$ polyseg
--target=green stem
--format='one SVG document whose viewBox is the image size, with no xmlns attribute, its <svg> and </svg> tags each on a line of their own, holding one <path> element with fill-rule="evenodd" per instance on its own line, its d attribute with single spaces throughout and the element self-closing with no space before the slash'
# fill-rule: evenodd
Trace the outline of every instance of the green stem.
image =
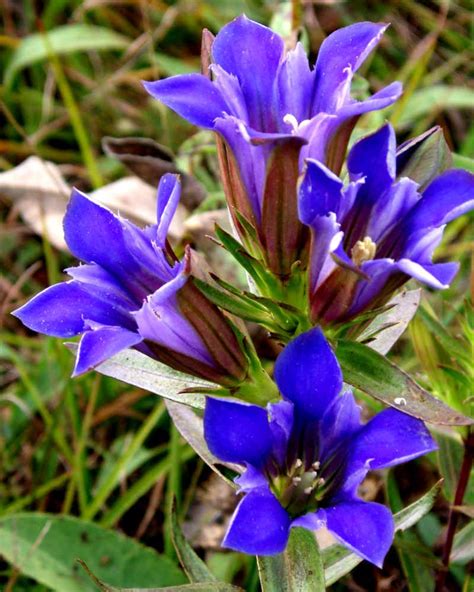
<svg viewBox="0 0 474 592">
<path fill-rule="evenodd" d="M 321 592 L 325 591 L 324 569 L 321 554 L 314 533 L 302 528 L 291 528 L 289 541 L 285 551 L 277 555 L 269 556 L 257 556 L 257 562 L 262 592 Z"/>
</svg>

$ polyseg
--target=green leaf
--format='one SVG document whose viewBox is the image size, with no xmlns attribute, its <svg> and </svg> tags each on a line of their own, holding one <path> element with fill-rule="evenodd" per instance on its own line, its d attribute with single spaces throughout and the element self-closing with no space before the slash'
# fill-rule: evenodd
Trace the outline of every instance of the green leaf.
<svg viewBox="0 0 474 592">
<path fill-rule="evenodd" d="M 317 542 L 313 533 L 303 528 L 292 528 L 290 534 L 289 542 L 284 553 L 271 556 L 258 556 L 257 560 L 262 592 L 320 592 L 325 590 L 323 565 Z"/>
<path fill-rule="evenodd" d="M 102 374 L 121 380 L 126 383 L 147 390 L 164 398 L 191 406 L 203 410 L 205 400 L 203 395 L 182 391 L 203 390 L 211 391 L 215 389 L 216 385 L 175 370 L 135 350 L 130 349 L 122 352 L 110 358 L 95 369 Z M 78 352 L 76 343 L 67 343 L 68 348 L 74 353 Z"/>
<path fill-rule="evenodd" d="M 421 289 L 417 289 L 403 292 L 394 297 L 387 305 L 388 310 L 378 315 L 369 326 L 361 335 L 358 340 L 364 343 L 374 350 L 384 355 L 389 351 L 406 329 L 409 323 L 417 311 L 420 301 L 421 293 Z"/>
<path fill-rule="evenodd" d="M 185 578 L 176 565 L 167 558 L 129 538 L 86 521 L 74 517 L 35 513 L 23 513 L 0 518 L 0 554 L 24 574 L 58 592 L 92 592 L 96 589 L 77 564 L 77 558 L 85 561 L 98 576 L 118 586 L 170 586 L 183 583 Z"/>
<path fill-rule="evenodd" d="M 367 346 L 360 343 L 345 340 L 341 340 L 337 342 L 336 354 L 343 371 L 344 380 L 348 383 L 384 403 L 413 416 L 435 424 L 452 425 L 469 425 L 473 423 L 471 419 L 453 410 L 418 385 L 403 371 L 383 356 Z"/>
<path fill-rule="evenodd" d="M 175 402 L 167 401 L 166 404 L 168 411 L 175 425 L 182 436 L 211 469 L 215 472 L 231 486 L 235 488 L 235 484 L 224 476 L 216 465 L 225 466 L 238 473 L 242 473 L 242 467 L 238 465 L 221 461 L 210 452 L 204 437 L 203 420 L 188 406 Z"/>
<path fill-rule="evenodd" d="M 428 547 L 421 542 L 416 532 L 409 531 L 396 533 L 394 542 L 407 582 L 410 592 L 432 592 L 434 589 L 434 582 L 433 573 L 431 568 L 436 561 Z M 393 512 L 400 511 L 403 505 L 395 478 L 393 472 L 389 472 L 387 482 L 387 497 L 390 505 Z"/>
<path fill-rule="evenodd" d="M 322 555 L 325 571 L 325 578 L 326 586 L 331 585 L 348 573 L 364 559 L 356 555 L 341 545 L 333 545 L 323 550 Z M 411 527 L 430 511 L 441 488 L 441 480 L 428 492 L 418 500 L 401 511 L 394 514 L 395 531 L 402 531 Z"/>
<path fill-rule="evenodd" d="M 454 543 L 449 561 L 464 565 L 474 560 L 474 521 L 468 524 L 457 533 L 454 538 Z"/>
<path fill-rule="evenodd" d="M 130 40 L 126 37 L 108 28 L 84 24 L 70 24 L 60 26 L 46 33 L 51 50 L 56 55 L 61 55 L 76 52 L 123 49 L 129 46 Z M 43 34 L 37 33 L 25 37 L 16 48 L 6 68 L 4 80 L 6 86 L 9 86 L 18 72 L 26 67 L 49 58 L 49 52 Z"/>
<path fill-rule="evenodd" d="M 228 584 L 220 582 L 200 583 L 195 583 L 169 587 L 151 588 L 119 588 L 105 583 L 98 578 L 89 568 L 85 562 L 79 561 L 82 566 L 91 579 L 102 592 L 242 592 L 241 588 Z"/>
<path fill-rule="evenodd" d="M 412 123 L 418 121 L 424 116 L 431 114 L 435 114 L 448 109 L 471 109 L 474 102 L 474 90 L 467 87 L 458 87 L 450 85 L 437 85 L 421 89 L 413 93 L 406 105 L 400 118 L 398 125 L 399 128 L 409 127 Z"/>
<path fill-rule="evenodd" d="M 470 172 L 474 173 L 474 159 L 470 158 L 467 156 L 454 153 L 452 154 L 453 160 L 453 164 L 455 168 L 461 168 L 469 171 Z"/>
<path fill-rule="evenodd" d="M 178 523 L 175 507 L 173 508 L 171 516 L 171 534 L 173 543 L 179 560 L 189 580 L 194 583 L 207 582 L 216 582 L 215 576 L 211 573 L 206 565 L 193 549 L 186 539 Z"/>
</svg>

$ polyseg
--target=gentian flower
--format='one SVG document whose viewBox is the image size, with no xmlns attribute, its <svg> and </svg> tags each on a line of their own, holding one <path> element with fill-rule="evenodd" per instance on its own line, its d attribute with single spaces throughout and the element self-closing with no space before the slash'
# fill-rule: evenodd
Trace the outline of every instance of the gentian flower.
<svg viewBox="0 0 474 592">
<path fill-rule="evenodd" d="M 343 382 L 340 367 L 320 328 L 315 328 L 294 339 L 280 354 L 275 367 L 275 378 L 284 400 L 264 408 L 227 400 L 208 398 L 204 417 L 205 437 L 211 452 L 223 461 L 242 464 L 247 470 L 235 480 L 244 494 L 233 516 L 222 546 L 250 554 L 269 555 L 284 551 L 291 527 L 302 527 L 312 530 L 326 527 L 338 541 L 360 556 L 380 567 L 393 539 L 394 523 L 389 509 L 378 503 L 362 501 L 356 491 L 369 470 L 390 467 L 415 458 L 437 448 L 423 422 L 392 408 L 383 411 L 364 425 L 359 424 L 360 411 L 350 391 L 340 394 Z"/>
<path fill-rule="evenodd" d="M 325 323 L 344 322 L 363 312 L 384 305 L 396 289 L 412 277 L 435 290 L 448 287 L 458 268 L 457 262 L 433 263 L 432 258 L 435 249 L 441 241 L 445 225 L 474 207 L 474 176 L 466 171 L 452 169 L 430 178 L 430 182 L 422 190 L 413 179 L 397 176 L 397 170 L 405 165 L 405 150 L 398 159 L 394 129 L 388 123 L 376 132 L 357 142 L 349 153 L 347 164 L 350 182 L 346 185 L 323 164 L 311 159 L 307 161 L 307 170 L 300 188 L 299 203 L 300 218 L 312 230 L 312 245 L 310 259 L 310 291 L 311 313 L 314 322 Z"/>
<path fill-rule="evenodd" d="M 227 319 L 219 309 L 202 295 L 190 278 L 192 256 L 189 249 L 181 262 L 177 260 L 167 240 L 167 232 L 180 198 L 181 186 L 177 175 L 168 174 L 162 177 L 158 190 L 157 224 L 143 229 L 119 217 L 74 188 L 64 220 L 65 238 L 71 253 L 86 263 L 66 270 L 72 280 L 51 286 L 13 313 L 29 328 L 48 335 L 66 338 L 82 334 L 73 375 L 88 371 L 124 349 L 133 347 L 176 368 L 227 386 L 237 384 L 246 377 L 248 363 L 234 332 Z"/>
<path fill-rule="evenodd" d="M 209 73 L 180 75 L 157 81 L 144 83 L 149 93 L 195 125 L 214 130 L 224 141 L 219 150 L 221 170 L 227 197 L 235 225 L 240 234 L 245 235 L 235 209 L 257 229 L 270 269 L 280 275 L 288 274 L 293 263 L 304 256 L 307 236 L 298 221 L 296 201 L 296 182 L 305 157 L 319 159 L 338 171 L 342 163 L 349 136 L 359 116 L 365 112 L 383 108 L 393 103 L 401 94 L 401 85 L 395 82 L 361 103 L 350 97 L 350 86 L 354 74 L 379 41 L 387 25 L 363 22 L 338 30 L 327 38 L 321 46 L 315 67 L 311 70 L 307 56 L 301 44 L 286 53 L 283 39 L 266 27 L 241 16 L 225 26 L 217 35 L 212 45 L 212 62 Z"/>
</svg>

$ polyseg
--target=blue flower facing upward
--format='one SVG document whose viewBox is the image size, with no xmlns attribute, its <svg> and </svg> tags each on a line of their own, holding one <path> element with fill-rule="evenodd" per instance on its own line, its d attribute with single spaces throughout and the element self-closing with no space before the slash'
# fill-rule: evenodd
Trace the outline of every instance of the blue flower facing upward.
<svg viewBox="0 0 474 592">
<path fill-rule="evenodd" d="M 284 278 L 290 275 L 294 263 L 300 261 L 305 269 L 309 234 L 297 217 L 297 181 L 306 157 L 324 162 L 337 173 L 341 168 L 350 134 L 360 115 L 392 104 L 401 95 L 401 83 L 394 82 L 364 101 L 357 101 L 351 97 L 351 84 L 354 74 L 378 43 L 388 25 L 368 22 L 357 23 L 334 32 L 322 43 L 314 69 L 310 65 L 302 44 L 286 52 L 284 40 L 272 30 L 241 15 L 221 29 L 213 41 L 210 50 L 211 65 L 203 64 L 203 74 L 185 74 L 143 84 L 150 94 L 193 124 L 216 132 L 219 136 L 218 151 L 221 174 L 230 212 L 236 229 L 245 244 L 246 234 L 241 215 L 254 228 L 268 267 L 275 274 Z"/>
<path fill-rule="evenodd" d="M 436 176 L 424 187 L 403 174 L 402 155 L 398 156 L 394 129 L 387 123 L 377 131 L 358 141 L 350 151 L 347 161 L 349 180 L 347 185 L 322 163 L 309 159 L 299 194 L 299 218 L 312 229 L 312 241 L 310 259 L 310 307 L 313 322 L 325 324 L 349 320 L 362 312 L 384 305 L 395 291 L 412 277 L 433 289 L 447 288 L 458 268 L 458 264 L 453 262 L 434 263 L 432 259 L 435 248 L 439 245 L 446 224 L 474 207 L 474 175 L 464 170 L 450 169 Z"/>
<path fill-rule="evenodd" d="M 360 425 L 360 411 L 350 391 L 342 393 L 342 374 L 336 358 L 320 329 L 315 328 L 293 340 L 280 355 L 275 365 L 275 378 L 284 400 L 266 408 L 213 398 L 208 399 L 204 417 L 205 437 L 210 450 L 221 460 L 244 465 L 247 470 L 235 480 L 244 496 L 235 512 L 223 543 L 225 547 L 254 555 L 271 555 L 285 550 L 291 527 L 303 527 L 311 530 L 326 527 L 341 544 L 380 567 L 393 539 L 394 525 L 391 512 L 381 504 L 364 501 L 358 497 L 357 490 L 369 470 L 390 467 L 415 458 L 433 450 L 436 446 L 423 422 L 394 409 L 384 410 L 364 425 Z"/>
<path fill-rule="evenodd" d="M 246 378 L 248 362 L 227 319 L 217 307 L 206 299 L 190 280 L 192 255 L 189 249 L 182 261 L 178 261 L 167 240 L 168 229 L 180 199 L 181 187 L 178 175 L 165 174 L 160 181 L 157 200 L 157 224 L 142 229 L 93 201 L 77 190 L 73 191 L 64 220 L 65 239 L 72 254 L 86 264 L 66 270 L 72 280 L 49 287 L 13 313 L 29 328 L 48 335 L 65 338 L 82 335 L 77 354 L 74 376 L 88 371 L 124 349 L 132 347 L 175 368 L 227 386 L 234 386 Z"/>
</svg>

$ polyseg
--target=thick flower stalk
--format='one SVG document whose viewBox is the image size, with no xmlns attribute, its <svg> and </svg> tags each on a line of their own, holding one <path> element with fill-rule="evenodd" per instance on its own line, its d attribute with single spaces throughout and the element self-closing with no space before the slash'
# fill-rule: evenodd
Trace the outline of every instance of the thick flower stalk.
<svg viewBox="0 0 474 592">
<path fill-rule="evenodd" d="M 298 526 L 313 530 L 326 527 L 338 541 L 365 559 L 380 566 L 393 540 L 394 528 L 393 518 L 388 508 L 378 503 L 362 501 L 356 492 L 369 470 L 391 467 L 434 450 L 436 446 L 423 422 L 393 409 L 384 410 L 364 425 L 360 425 L 360 411 L 350 391 L 341 393 L 343 383 L 340 367 L 321 330 L 315 328 L 291 341 L 276 361 L 275 378 L 284 400 L 265 408 L 213 398 L 208 399 L 204 417 L 205 435 L 210 451 L 224 461 L 244 465 L 246 470 L 236 481 L 244 495 L 235 512 L 223 543 L 225 547 L 255 555 L 271 555 L 285 550 L 290 528 Z"/>
<path fill-rule="evenodd" d="M 361 313 L 384 305 L 396 290 L 412 277 L 435 290 L 448 287 L 458 268 L 457 262 L 432 263 L 433 252 L 440 243 L 446 223 L 474 208 L 474 176 L 466 171 L 452 169 L 430 178 L 428 185 L 421 189 L 418 183 L 402 174 L 408 149 L 402 151 L 398 159 L 394 129 L 388 124 L 357 142 L 349 153 L 347 164 L 350 179 L 347 185 L 323 164 L 309 158 L 299 197 L 300 219 L 311 228 L 312 238 L 310 261 L 310 305 L 312 322 L 325 324 L 347 321 Z"/>
<path fill-rule="evenodd" d="M 195 287 L 191 276 L 192 256 L 189 249 L 181 262 L 177 260 L 167 240 L 167 232 L 179 201 L 181 189 L 178 175 L 166 174 L 158 187 L 157 224 L 143 229 L 115 215 L 108 209 L 99 205 L 77 190 L 73 191 L 64 220 L 65 237 L 71 253 L 86 264 L 66 270 L 71 280 L 47 288 L 14 313 L 27 326 L 36 331 L 58 337 L 82 336 L 78 350 L 74 375 L 88 371 L 124 349 L 132 347 L 175 368 L 232 388 L 248 379 L 249 362 L 241 343 L 227 317 Z"/>
<path fill-rule="evenodd" d="M 305 158 L 316 158 L 338 172 L 342 164 L 350 132 L 361 114 L 388 106 L 398 98 L 401 92 L 401 85 L 395 82 L 361 103 L 351 98 L 350 88 L 353 75 L 379 41 L 387 25 L 367 22 L 355 24 L 337 31 L 328 37 L 322 45 L 314 69 L 310 67 L 307 56 L 301 44 L 286 53 L 283 39 L 270 29 L 241 16 L 224 27 L 212 42 L 210 71 L 203 74 L 186 74 L 144 84 L 149 93 L 195 125 L 214 130 L 224 142 L 219 151 L 221 170 L 230 210 L 237 230 L 246 243 L 248 236 L 242 223 L 242 216 L 254 227 L 270 270 L 283 278 L 289 275 L 295 262 L 306 260 L 308 236 L 297 217 L 296 184 Z"/>
</svg>

